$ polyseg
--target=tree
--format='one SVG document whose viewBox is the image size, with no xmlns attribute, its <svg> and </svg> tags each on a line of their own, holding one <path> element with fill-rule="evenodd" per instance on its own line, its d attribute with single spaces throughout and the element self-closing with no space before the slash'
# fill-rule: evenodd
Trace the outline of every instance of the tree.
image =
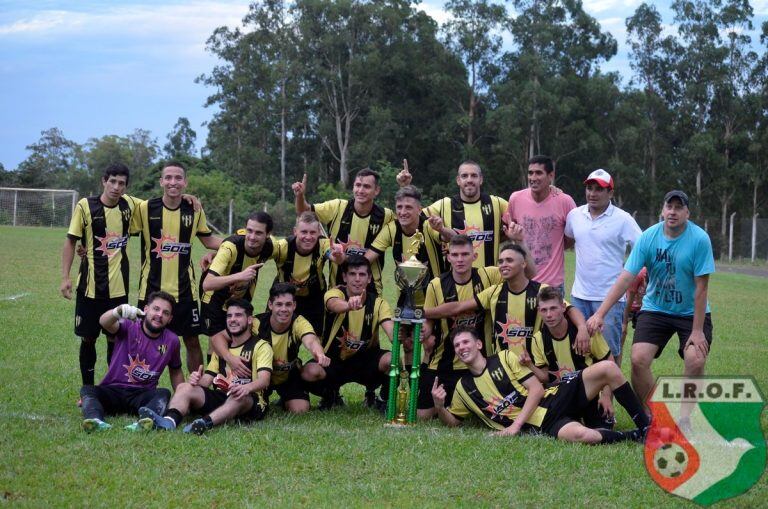
<svg viewBox="0 0 768 509">
<path fill-rule="evenodd" d="M 164 152 L 168 158 L 177 158 L 184 155 L 195 155 L 195 144 L 197 135 L 195 131 L 191 128 L 189 120 L 185 117 L 179 117 L 171 132 L 166 137 L 168 141 L 164 146 Z"/>
<path fill-rule="evenodd" d="M 82 146 L 73 141 L 66 138 L 61 130 L 54 127 L 41 132 L 41 139 L 25 148 L 32 152 L 25 160 L 20 163 L 17 172 L 17 182 L 21 187 L 44 188 L 71 188 L 72 177 L 88 171 L 85 164 Z M 83 195 L 91 191 L 90 187 L 82 188 L 78 186 L 74 188 Z M 73 179 L 77 182 L 81 179 Z"/>
</svg>

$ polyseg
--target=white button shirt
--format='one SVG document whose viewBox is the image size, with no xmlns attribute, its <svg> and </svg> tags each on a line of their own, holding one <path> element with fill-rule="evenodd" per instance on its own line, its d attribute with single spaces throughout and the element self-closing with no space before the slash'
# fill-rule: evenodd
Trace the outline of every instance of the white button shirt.
<svg viewBox="0 0 768 509">
<path fill-rule="evenodd" d="M 627 248 L 633 246 L 642 232 L 639 226 L 631 215 L 611 203 L 601 215 L 593 219 L 588 209 L 588 205 L 583 205 L 568 212 L 564 233 L 575 240 L 576 263 L 575 280 L 571 292 L 573 296 L 584 300 L 603 301 L 607 293 L 622 271 Z M 622 295 L 621 302 L 626 298 Z"/>
</svg>

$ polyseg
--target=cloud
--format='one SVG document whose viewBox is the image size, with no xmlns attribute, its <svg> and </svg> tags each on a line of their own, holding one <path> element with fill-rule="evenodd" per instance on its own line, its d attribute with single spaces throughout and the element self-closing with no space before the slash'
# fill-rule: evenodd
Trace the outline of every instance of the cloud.
<svg viewBox="0 0 768 509">
<path fill-rule="evenodd" d="M 616 11 L 627 12 L 631 10 L 642 2 L 642 0 L 584 0 L 583 4 L 584 10 L 592 14 L 605 12 L 608 11 Z"/>
</svg>

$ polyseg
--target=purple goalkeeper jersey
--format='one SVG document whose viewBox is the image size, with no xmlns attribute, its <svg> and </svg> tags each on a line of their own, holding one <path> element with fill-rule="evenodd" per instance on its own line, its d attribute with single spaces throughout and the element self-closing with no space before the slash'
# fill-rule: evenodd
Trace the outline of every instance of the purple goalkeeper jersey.
<svg viewBox="0 0 768 509">
<path fill-rule="evenodd" d="M 100 385 L 119 386 L 117 387 L 152 389 L 156 388 L 160 377 L 166 366 L 173 368 L 181 368 L 180 347 L 178 336 L 166 328 L 158 338 L 151 338 L 144 333 L 142 326 L 143 320 L 132 321 L 126 320 L 120 320 L 119 329 L 115 337 L 115 346 L 109 368 Z"/>
</svg>

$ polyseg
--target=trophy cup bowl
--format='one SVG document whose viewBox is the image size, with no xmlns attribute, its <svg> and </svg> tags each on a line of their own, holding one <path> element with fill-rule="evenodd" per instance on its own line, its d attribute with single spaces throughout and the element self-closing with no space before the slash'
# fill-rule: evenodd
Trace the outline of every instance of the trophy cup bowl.
<svg viewBox="0 0 768 509">
<path fill-rule="evenodd" d="M 395 282 L 404 293 L 403 305 L 397 308 L 395 312 L 396 316 L 404 323 L 409 323 L 414 320 L 422 320 L 422 309 L 416 309 L 414 298 L 414 293 L 422 284 L 428 272 L 428 267 L 413 256 L 406 261 L 398 264 L 395 270 Z"/>
</svg>

